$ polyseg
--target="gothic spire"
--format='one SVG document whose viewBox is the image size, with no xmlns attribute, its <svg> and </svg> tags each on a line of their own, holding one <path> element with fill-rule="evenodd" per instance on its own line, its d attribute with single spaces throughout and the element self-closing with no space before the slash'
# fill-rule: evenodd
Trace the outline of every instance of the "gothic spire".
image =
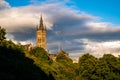
<svg viewBox="0 0 120 80">
<path fill-rule="evenodd" d="M 42 29 L 44 29 L 43 22 L 42 15 L 41 15 L 39 28 Z"/>
</svg>

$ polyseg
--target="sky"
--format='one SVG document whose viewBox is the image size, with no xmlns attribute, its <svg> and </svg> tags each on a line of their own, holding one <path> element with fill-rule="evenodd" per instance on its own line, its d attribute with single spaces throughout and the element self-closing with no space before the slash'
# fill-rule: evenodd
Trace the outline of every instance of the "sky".
<svg viewBox="0 0 120 80">
<path fill-rule="evenodd" d="M 52 53 L 57 53 L 59 50 L 61 48 L 67 52 L 68 52 L 70 57 L 73 59 L 77 59 L 82 55 L 85 53 L 89 53 L 95 56 L 96 57 L 100 57 L 105 54 L 112 54 L 116 56 L 120 55 L 120 22 L 119 24 L 120 18 L 120 14 L 119 5 L 120 1 L 118 0 L 0 0 L 0 25 L 4 28 L 5 28 L 7 32 L 6 36 L 8 40 L 12 40 L 17 43 L 17 42 L 21 42 L 21 44 L 26 44 L 31 43 L 35 46 L 35 33 L 36 27 L 39 23 L 40 16 L 42 13 L 44 23 L 47 27 L 47 49 Z"/>
</svg>

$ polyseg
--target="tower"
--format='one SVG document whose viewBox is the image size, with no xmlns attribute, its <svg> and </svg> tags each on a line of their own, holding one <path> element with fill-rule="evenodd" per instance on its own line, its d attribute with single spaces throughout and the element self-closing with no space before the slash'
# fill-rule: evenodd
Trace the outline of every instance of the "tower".
<svg viewBox="0 0 120 80">
<path fill-rule="evenodd" d="M 46 50 L 46 27 L 43 23 L 43 20 L 41 15 L 40 20 L 40 24 L 37 26 L 36 31 L 36 46 L 39 47 L 40 47 Z"/>
</svg>

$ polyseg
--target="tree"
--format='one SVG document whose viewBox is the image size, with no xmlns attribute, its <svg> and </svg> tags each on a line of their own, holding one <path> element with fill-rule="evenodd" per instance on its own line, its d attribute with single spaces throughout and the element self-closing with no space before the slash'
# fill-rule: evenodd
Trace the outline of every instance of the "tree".
<svg viewBox="0 0 120 80">
<path fill-rule="evenodd" d="M 89 54 L 87 54 L 83 55 L 83 56 L 79 58 L 79 70 L 78 68 L 79 72 L 79 76 L 80 80 L 120 80 L 120 75 L 119 77 L 120 73 L 120 62 L 119 57 L 116 57 L 111 54 L 104 54 L 103 57 L 102 57 L 98 59 L 93 56 Z"/>
<path fill-rule="evenodd" d="M 55 70 L 58 70 L 59 74 L 57 75 L 62 75 L 62 76 L 64 79 L 64 80 L 75 80 L 75 66 L 72 61 L 73 60 L 69 58 L 67 53 L 61 49 L 57 56 L 56 57 L 56 62 L 60 65 L 55 64 L 57 65 L 53 67 L 58 68 Z M 63 79 L 57 79 L 59 80 L 63 80 Z M 64 77 L 65 77 L 66 78 L 64 78 Z"/>
<path fill-rule="evenodd" d="M 120 62 L 118 58 L 119 57 L 116 57 L 111 54 L 104 54 L 102 58 L 99 59 L 99 62 L 97 66 L 96 72 L 99 76 L 100 77 L 103 79 L 112 80 L 119 80 L 120 79 L 119 75 L 120 77 Z M 98 71 L 99 71 L 99 72 L 98 73 Z"/>
<path fill-rule="evenodd" d="M 96 64 L 97 64 L 97 58 L 96 58 L 88 53 L 86 54 L 85 54 L 79 58 L 79 63 L 78 61 L 79 69 L 79 76 L 84 80 L 91 80 L 96 79 L 97 80 L 97 78 L 94 73 Z"/>
<path fill-rule="evenodd" d="M 72 63 L 72 59 L 69 58 L 66 52 L 65 52 L 61 50 L 58 54 L 56 58 L 57 63 L 58 62 L 65 63 Z"/>
<path fill-rule="evenodd" d="M 47 52 L 42 48 L 38 47 L 33 48 L 30 52 L 30 54 L 34 55 L 37 59 L 39 59 L 40 62 L 45 63 L 51 64 L 52 63 L 52 59 L 49 58 L 51 57 L 49 57 Z"/>
<path fill-rule="evenodd" d="M 6 30 L 0 26 L 0 41 L 5 40 L 3 39 L 7 39 L 5 38 L 6 32 Z"/>
</svg>

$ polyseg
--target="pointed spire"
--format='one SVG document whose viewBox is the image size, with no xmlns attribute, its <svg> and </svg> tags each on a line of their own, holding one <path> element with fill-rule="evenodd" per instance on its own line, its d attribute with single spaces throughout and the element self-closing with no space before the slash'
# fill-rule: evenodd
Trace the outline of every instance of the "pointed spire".
<svg viewBox="0 0 120 80">
<path fill-rule="evenodd" d="M 42 29 L 44 28 L 43 23 L 42 15 L 41 15 L 39 28 Z"/>
</svg>

